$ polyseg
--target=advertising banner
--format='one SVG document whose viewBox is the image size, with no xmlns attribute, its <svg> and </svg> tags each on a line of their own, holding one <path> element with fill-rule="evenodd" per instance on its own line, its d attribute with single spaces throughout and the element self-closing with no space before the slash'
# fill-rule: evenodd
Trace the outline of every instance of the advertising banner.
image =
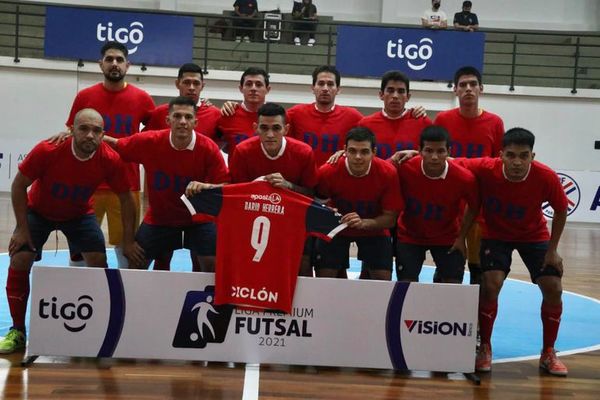
<svg viewBox="0 0 600 400">
<path fill-rule="evenodd" d="M 154 65 L 177 66 L 192 60 L 193 25 L 193 17 L 156 14 L 127 12 L 48 6 L 46 14 L 44 57 L 91 60 L 100 60 L 99 51 L 104 42 L 116 41 L 125 45 L 129 52 L 129 61 L 138 64 L 145 63 Z"/>
<path fill-rule="evenodd" d="M 52 355 L 98 357 L 170 359 L 290 364 L 458 372 L 473 372 L 474 366 L 477 319 L 478 287 L 469 285 L 432 284 L 304 278 L 299 278 L 291 314 L 214 305 L 214 274 L 197 273 L 50 267 L 33 267 L 31 315 L 28 355 Z"/>
<path fill-rule="evenodd" d="M 466 65 L 471 65 L 483 72 L 483 65 L 485 34 L 480 32 L 438 31 L 427 29 L 409 29 L 340 25 L 337 32 L 336 66 L 343 75 L 371 77 L 379 77 L 389 70 L 401 70 L 412 80 L 437 80 L 452 81 L 455 70 Z"/>
</svg>

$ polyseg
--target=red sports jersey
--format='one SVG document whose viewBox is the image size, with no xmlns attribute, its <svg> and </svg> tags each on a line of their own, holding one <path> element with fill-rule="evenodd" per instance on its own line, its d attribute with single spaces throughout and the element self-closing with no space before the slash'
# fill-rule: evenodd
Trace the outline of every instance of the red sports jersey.
<svg viewBox="0 0 600 400">
<path fill-rule="evenodd" d="M 346 157 L 341 157 L 335 165 L 325 164 L 319 168 L 319 182 L 317 186 L 317 192 L 322 196 L 330 198 L 332 207 L 336 208 L 340 213 L 344 215 L 350 212 L 356 212 L 362 218 L 372 218 L 381 214 L 383 210 L 400 211 L 404 206 L 400 192 L 400 188 L 396 168 L 389 163 L 379 158 L 373 158 L 369 172 L 366 176 L 358 177 L 350 175 L 346 165 Z M 341 234 L 345 236 L 357 237 L 372 236 L 389 236 L 389 232 L 385 229 L 379 230 L 370 230 L 348 229 Z"/>
<path fill-rule="evenodd" d="M 116 92 L 107 90 L 101 82 L 79 92 L 75 98 L 66 125 L 71 128 L 77 112 L 85 108 L 93 108 L 103 116 L 105 134 L 117 138 L 128 137 L 140 131 L 140 124 L 144 124 L 148 121 L 155 106 L 153 101 L 149 94 L 131 84 L 127 84 L 125 88 Z M 126 167 L 128 181 L 132 190 L 140 191 L 140 182 L 139 165 L 128 163 Z M 99 189 L 107 189 L 107 185 L 101 185 Z"/>
<path fill-rule="evenodd" d="M 227 143 L 227 153 L 232 154 L 239 143 L 255 135 L 255 130 L 252 124 L 257 123 L 259 113 L 248 111 L 241 105 L 237 106 L 235 109 L 235 113 L 231 116 L 221 116 L 217 123 L 217 135 Z"/>
<path fill-rule="evenodd" d="M 195 131 L 213 139 L 215 139 L 217 122 L 221 116 L 220 109 L 214 106 L 208 106 L 204 103 L 201 103 L 197 109 L 196 116 L 197 122 L 195 127 Z M 167 104 L 163 104 L 155 108 L 148 123 L 145 127 L 144 131 L 168 129 L 170 128 L 166 120 L 168 115 L 169 105 Z"/>
<path fill-rule="evenodd" d="M 495 114 L 485 111 L 476 118 L 465 118 L 460 114 L 459 108 L 441 112 L 435 118 L 434 124 L 442 126 L 450 133 L 451 157 L 464 157 L 468 158 L 487 157 L 497 157 L 502 147 L 502 140 L 504 133 L 504 127 L 502 119 Z"/>
<path fill-rule="evenodd" d="M 118 141 L 116 149 L 124 160 L 143 164 L 148 178 L 148 187 L 149 205 L 144 218 L 145 223 L 156 225 L 171 226 L 185 226 L 192 223 L 192 218 L 184 205 L 179 199 L 184 192 L 189 182 L 193 180 L 201 182 L 218 184 L 229 181 L 228 171 L 220 151 L 215 143 L 205 136 L 194 133 L 196 140 L 193 149 L 177 150 L 170 143 L 170 129 L 158 131 L 149 131 L 141 135 L 136 135 Z"/>
<path fill-rule="evenodd" d="M 277 172 L 281 173 L 284 178 L 294 184 L 308 188 L 314 188 L 317 183 L 317 171 L 312 150 L 309 145 L 292 138 L 284 138 L 285 147 L 280 156 L 275 159 L 268 158 L 261 145 L 260 138 L 255 136 L 239 144 L 236 148 L 234 153 L 229 159 L 229 166 L 231 177 L 233 183 L 249 182 L 259 177 L 269 174 Z"/>
<path fill-rule="evenodd" d="M 452 245 L 459 233 L 465 201 L 470 208 L 478 210 L 480 206 L 480 199 L 476 179 L 470 171 L 449 160 L 447 173 L 445 179 L 431 179 L 422 172 L 422 156 L 417 156 L 401 164 L 398 170 L 405 207 L 398 218 L 397 237 L 402 242 L 423 245 Z"/>
<path fill-rule="evenodd" d="M 383 159 L 389 159 L 396 151 L 405 150 L 417 150 L 419 147 L 419 140 L 422 130 L 433 123 L 428 117 L 414 118 L 410 110 L 406 110 L 403 116 L 396 119 L 392 119 L 384 115 L 382 110 L 365 117 L 358 122 L 358 126 L 368 127 L 376 136 L 377 156 Z"/>
<path fill-rule="evenodd" d="M 483 158 L 479 159 L 456 159 L 463 165 L 472 171 L 477 178 L 480 189 L 484 220 L 482 238 L 516 242 L 536 242 L 549 240 L 550 236 L 547 227 L 547 223 L 542 212 L 542 204 L 547 200 L 554 210 L 563 211 L 567 210 L 568 201 L 558 177 L 554 171 L 547 166 L 536 161 L 532 162 L 530 172 L 524 181 L 518 182 L 511 182 L 504 177 L 502 160 L 498 158 Z"/>
<path fill-rule="evenodd" d="M 336 105 L 331 112 L 322 112 L 317 110 L 315 104 L 301 104 L 291 107 L 287 112 L 287 121 L 290 125 L 288 136 L 301 140 L 310 145 L 314 152 L 317 166 L 324 164 L 333 153 L 344 148 L 346 135 L 349 130 L 357 125 L 358 121 L 362 119 L 363 115 L 358 111 L 351 107 Z"/>
<path fill-rule="evenodd" d="M 34 182 L 28 193 L 28 207 L 49 220 L 58 221 L 64 221 L 88 214 L 93 213 L 91 197 L 94 192 L 101 183 L 106 181 L 115 192 L 120 193 L 129 191 L 129 184 L 122 173 L 123 163 L 116 152 L 102 142 L 90 160 L 82 161 L 78 159 L 73 155 L 72 144 L 74 138 L 70 137 L 58 145 L 51 144 L 46 141 L 42 141 L 31 150 L 25 159 L 18 167 L 22 174 Z"/>
<path fill-rule="evenodd" d="M 200 212 L 217 216 L 217 251 L 215 304 L 232 304 L 280 310 L 290 313 L 305 238 L 307 234 L 329 240 L 346 225 L 339 225 L 340 215 L 306 197 L 291 191 L 275 188 L 265 181 L 256 181 L 249 183 L 228 185 L 218 189 L 203 191 L 189 199 L 182 197 L 191 213 Z"/>
</svg>

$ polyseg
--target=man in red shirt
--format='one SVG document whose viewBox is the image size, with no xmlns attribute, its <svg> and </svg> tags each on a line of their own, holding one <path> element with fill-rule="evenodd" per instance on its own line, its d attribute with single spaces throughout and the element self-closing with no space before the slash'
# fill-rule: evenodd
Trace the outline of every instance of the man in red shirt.
<svg viewBox="0 0 600 400">
<path fill-rule="evenodd" d="M 223 114 L 217 124 L 217 136 L 226 143 L 225 149 L 228 154 L 232 154 L 237 144 L 247 139 L 255 134 L 254 125 L 257 120 L 257 116 L 258 109 L 265 103 L 266 95 L 270 92 L 269 77 L 267 73 L 264 69 L 253 67 L 249 67 L 244 71 L 240 80 L 240 84 L 239 89 L 244 98 L 241 104 L 229 102 L 224 105 L 222 112 Z"/>
<path fill-rule="evenodd" d="M 289 136 L 309 144 L 315 153 L 315 158 L 318 166 L 324 164 L 332 154 L 343 148 L 346 133 L 352 128 L 356 126 L 359 120 L 363 117 L 361 113 L 353 107 L 335 105 L 336 96 L 341 90 L 341 73 L 333 66 L 324 65 L 318 67 L 313 71 L 311 88 L 315 96 L 315 103 L 299 104 L 290 108 L 287 115 L 290 126 Z"/>
<path fill-rule="evenodd" d="M 503 148 L 498 158 L 464 159 L 460 161 L 475 174 L 478 179 L 482 201 L 484 222 L 482 233 L 481 258 L 483 271 L 479 310 L 479 319 L 481 343 L 476 360 L 476 371 L 490 371 L 492 358 L 491 341 L 492 330 L 498 308 L 498 295 L 510 270 L 512 252 L 517 249 L 530 274 L 531 280 L 540 287 L 542 294 L 541 316 L 543 327 L 543 345 L 539 366 L 551 374 L 565 376 L 568 368 L 556 357 L 554 348 L 562 313 L 562 285 L 563 263 L 557 249 L 566 221 L 568 201 L 558 177 L 554 171 L 545 165 L 534 160 L 533 148 L 535 136 L 524 128 L 512 128 L 503 137 Z M 541 206 L 548 201 L 554 211 L 551 234 L 548 230 Z"/>
<path fill-rule="evenodd" d="M 229 159 L 229 165 L 232 183 L 250 182 L 264 176 L 266 181 L 276 187 L 288 189 L 312 197 L 317 181 L 317 170 L 312 149 L 306 144 L 298 140 L 286 136 L 289 126 L 286 122 L 286 116 L 285 109 L 278 104 L 266 103 L 258 110 L 258 121 L 255 125 L 257 135 L 239 144 Z M 307 240 L 300 268 L 300 276 L 312 276 L 310 262 L 311 240 Z"/>
<path fill-rule="evenodd" d="M 375 135 L 377 142 L 377 156 L 384 159 L 389 159 L 395 152 L 403 150 L 417 150 L 420 132 L 426 127 L 432 124 L 431 120 L 424 114 L 422 107 L 415 110 L 405 108 L 410 98 L 410 82 L 407 76 L 399 71 L 388 71 L 382 76 L 379 97 L 384 103 L 383 109 L 361 119 L 357 125 L 369 128 Z"/>
<path fill-rule="evenodd" d="M 343 216 L 341 221 L 349 227 L 337 236 L 329 244 L 318 240 L 316 270 L 318 277 L 339 277 L 339 269 L 347 269 L 349 265 L 349 247 L 351 242 L 356 242 L 358 249 L 358 259 L 368 266 L 368 274 L 371 279 L 390 280 L 392 268 L 392 246 L 388 229 L 394 225 L 398 213 L 403 207 L 397 172 L 393 165 L 375 156 L 376 150 L 375 136 L 368 128 L 357 127 L 350 130 L 346 136 L 345 157 L 339 158 L 335 164 L 323 164 L 319 170 L 319 181 L 316 192 L 322 197 L 330 199 L 330 205 L 338 210 Z"/>
<path fill-rule="evenodd" d="M 481 74 L 475 67 L 465 66 L 456 71 L 454 78 L 454 92 L 459 101 L 459 107 L 448 111 L 440 112 L 436 117 L 434 124 L 442 126 L 449 132 L 451 139 L 450 145 L 452 157 L 497 157 L 502 147 L 502 137 L 504 133 L 504 125 L 500 117 L 479 107 L 479 98 L 483 91 Z M 476 221 L 467 237 L 468 261 L 471 284 L 481 284 L 481 271 L 479 253 L 481 237 L 481 230 L 479 225 Z"/>
<path fill-rule="evenodd" d="M 107 42 L 101 49 L 102 60 L 98 61 L 104 77 L 104 81 L 88 88 L 81 90 L 74 99 L 66 126 L 71 128 L 76 113 L 85 108 L 92 108 L 98 111 L 104 118 L 104 127 L 106 135 L 117 138 L 127 137 L 139 133 L 140 125 L 146 123 L 155 107 L 152 99 L 148 93 L 126 82 L 125 78 L 130 65 L 127 59 L 128 51 L 125 46 L 117 42 Z M 108 229 L 109 243 L 115 246 L 115 251 L 120 267 L 127 267 L 127 260 L 123 257 L 121 245 L 122 239 L 122 230 L 120 214 L 120 205 L 116 194 L 106 185 L 102 183 L 94 195 L 94 210 L 100 225 L 105 215 L 108 219 Z M 139 203 L 140 182 L 139 165 L 132 163 L 126 163 L 124 170 L 135 198 L 137 210 L 137 221 L 139 221 L 140 208 Z"/>
<path fill-rule="evenodd" d="M 431 252 L 436 265 L 436 274 L 442 283 L 462 283 L 466 252 L 465 237 L 480 209 L 480 203 L 477 184 L 472 173 L 448 158 L 449 150 L 449 135 L 444 128 L 433 125 L 424 129 L 420 136 L 419 155 L 401 164 L 398 170 L 405 207 L 398 217 L 396 233 L 397 237 L 396 248 L 397 274 L 398 280 L 417 282 L 427 250 Z M 463 220 L 464 204 L 469 205 Z"/>
<path fill-rule="evenodd" d="M 133 240 L 135 213 L 134 201 L 126 177 L 122 174 L 123 164 L 116 153 L 102 142 L 103 130 L 103 119 L 99 113 L 91 109 L 83 109 L 75 115 L 72 136 L 58 145 L 44 141 L 37 145 L 20 165 L 11 188 L 12 202 L 16 220 L 16 226 L 9 244 L 10 265 L 8 271 L 6 289 L 13 325 L 6 337 L 0 343 L 0 353 L 9 353 L 25 347 L 25 319 L 29 290 L 29 274 L 34 261 L 41 259 L 42 248 L 53 230 L 61 230 L 70 242 L 73 249 L 81 253 L 88 267 L 107 267 L 104 237 L 93 213 L 91 198 L 98 185 L 106 182 L 118 197 L 122 208 L 123 242 L 125 254 L 133 261 L 141 259 L 141 253 L 134 251 Z"/>
<path fill-rule="evenodd" d="M 212 105 L 208 105 L 205 100 L 200 98 L 201 93 L 206 83 L 203 76 L 202 68 L 196 64 L 192 63 L 185 63 L 179 69 L 175 85 L 179 92 L 179 96 L 183 96 L 188 97 L 195 101 L 197 105 L 196 123 L 195 131 L 211 138 L 214 139 L 216 135 L 216 129 L 217 123 L 221 115 L 220 109 Z M 151 115 L 150 119 L 146 125 L 144 130 L 155 130 L 168 129 L 169 127 L 167 120 L 169 112 L 169 106 L 167 102 L 155 108 Z"/>
<path fill-rule="evenodd" d="M 223 158 L 216 144 L 210 139 L 194 131 L 196 111 L 196 102 L 188 97 L 177 97 L 169 102 L 169 123 L 171 128 L 158 131 L 148 131 L 143 134 L 120 139 L 105 137 L 106 141 L 114 147 L 123 160 L 142 164 L 148 175 L 149 207 L 136 235 L 136 243 L 145 253 L 145 262 L 134 267 L 139 268 L 147 268 L 150 261 L 158 256 L 183 247 L 196 251 L 202 272 L 213 272 L 216 241 L 214 224 L 206 220 L 195 224 L 185 205 L 179 200 L 191 181 L 197 181 L 202 188 L 207 188 L 219 186 L 229 181 L 229 175 Z"/>
</svg>

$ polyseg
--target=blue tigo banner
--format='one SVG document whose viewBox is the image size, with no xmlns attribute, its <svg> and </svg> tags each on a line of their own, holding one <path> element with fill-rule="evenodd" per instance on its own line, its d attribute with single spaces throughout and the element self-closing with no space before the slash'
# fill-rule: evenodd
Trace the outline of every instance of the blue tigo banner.
<svg viewBox="0 0 600 400">
<path fill-rule="evenodd" d="M 354 26 L 343 25 L 338 27 L 337 42 L 336 67 L 345 75 L 379 77 L 389 70 L 399 70 L 407 74 L 410 79 L 421 80 L 452 80 L 455 71 L 462 66 L 471 65 L 482 71 L 485 39 L 485 35 L 479 32 L 438 31 L 423 29 L 408 29 Z"/>
<path fill-rule="evenodd" d="M 155 65 L 178 66 L 192 60 L 193 18 L 189 17 L 167 15 L 110 11 L 48 6 L 46 14 L 45 41 L 45 57 L 51 57 L 90 60 L 97 60 L 101 58 L 100 49 L 104 42 L 114 40 L 126 46 L 129 52 L 129 61 L 139 64 L 143 63 Z"/>
</svg>

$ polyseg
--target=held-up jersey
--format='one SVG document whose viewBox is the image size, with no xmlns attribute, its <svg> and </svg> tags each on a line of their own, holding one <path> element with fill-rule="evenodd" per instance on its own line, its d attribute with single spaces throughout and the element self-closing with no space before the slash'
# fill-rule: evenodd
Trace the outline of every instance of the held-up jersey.
<svg viewBox="0 0 600 400">
<path fill-rule="evenodd" d="M 413 118 L 412 114 L 412 110 L 406 110 L 403 116 L 396 119 L 392 119 L 384 115 L 382 110 L 365 117 L 358 122 L 358 126 L 366 127 L 372 131 L 376 138 L 377 156 L 383 159 L 389 159 L 395 152 L 403 150 L 417 150 L 419 147 L 419 140 L 422 130 L 433 123 L 428 117 Z"/>
<path fill-rule="evenodd" d="M 318 166 L 323 165 L 329 158 L 335 152 L 344 148 L 346 135 L 349 130 L 357 125 L 358 121 L 362 119 L 363 115 L 357 110 L 351 107 L 337 105 L 329 112 L 322 112 L 316 109 L 315 104 L 301 104 L 291 107 L 287 112 L 287 121 L 290 125 L 290 130 L 287 136 L 303 141 L 312 147 L 315 156 L 315 160 Z"/>
<path fill-rule="evenodd" d="M 99 185 L 103 182 L 107 182 L 110 188 L 117 193 L 129 191 L 129 186 L 123 171 L 124 164 L 116 152 L 105 143 L 101 143 L 92 157 L 84 162 L 74 156 L 72 148 L 73 136 L 68 139 L 57 145 L 42 141 L 31 150 L 25 159 L 19 166 L 19 171 L 33 182 L 28 193 L 28 207 L 48 219 L 54 221 L 65 221 L 88 214 L 93 213 L 91 197 Z"/>
<path fill-rule="evenodd" d="M 116 92 L 107 90 L 101 82 L 78 92 L 74 100 L 66 126 L 72 127 L 76 113 L 85 108 L 92 108 L 99 112 L 104 120 L 105 134 L 118 139 L 128 137 L 140 131 L 140 124 L 146 124 L 155 106 L 150 94 L 128 83 L 125 88 Z M 140 191 L 140 178 L 139 165 L 132 163 L 126 163 L 126 175 L 132 191 Z M 109 189 L 103 183 L 98 189 Z"/>
<path fill-rule="evenodd" d="M 217 123 L 221 115 L 220 109 L 214 106 L 208 106 L 203 102 L 197 107 L 196 118 L 197 121 L 194 130 L 199 133 L 211 138 L 215 140 Z M 149 121 L 145 127 L 145 131 L 166 129 L 170 128 L 166 120 L 169 109 L 169 104 L 162 104 L 153 111 Z"/>
<path fill-rule="evenodd" d="M 193 215 L 198 212 L 217 216 L 217 251 L 215 304 L 231 304 L 270 309 L 282 310 L 290 313 L 306 234 L 329 240 L 346 226 L 340 224 L 341 215 L 309 198 L 288 190 L 274 188 L 264 181 L 227 185 L 221 188 L 206 190 L 188 199 L 182 196 L 183 201 Z"/>
<path fill-rule="evenodd" d="M 448 169 L 445 179 L 431 179 L 422 172 L 422 156 L 417 156 L 401 164 L 398 168 L 402 194 L 404 199 L 405 207 L 398 217 L 397 237 L 400 242 L 422 245 L 452 245 L 459 233 L 465 202 L 471 209 L 478 210 L 480 206 L 480 199 L 476 179 L 470 171 L 456 164 L 453 160 L 448 160 Z"/>
<path fill-rule="evenodd" d="M 144 217 L 144 222 L 148 224 L 166 226 L 184 226 L 192 224 L 192 218 L 179 198 L 184 192 L 189 182 L 194 181 L 217 184 L 229 182 L 229 175 L 223 158 L 216 144 L 208 138 L 195 132 L 195 144 L 193 149 L 176 150 L 170 143 L 170 129 L 156 131 L 150 131 L 140 135 L 135 135 L 117 142 L 116 150 L 124 160 L 136 162 L 144 165 L 148 181 L 149 206 Z"/>
<path fill-rule="evenodd" d="M 450 133 L 451 157 L 458 157 L 474 158 L 485 157 L 497 157 L 502 147 L 502 140 L 504 133 L 504 127 L 502 119 L 497 115 L 484 110 L 478 117 L 472 118 L 463 117 L 460 113 L 459 108 L 455 108 L 447 111 L 440 112 L 435 119 L 434 124 L 444 127 Z"/>
<path fill-rule="evenodd" d="M 564 190 L 556 173 L 547 166 L 536 161 L 532 161 L 529 173 L 524 181 L 516 182 L 510 181 L 504 177 L 502 160 L 498 158 L 464 159 L 460 158 L 455 160 L 473 172 L 477 179 L 480 189 L 484 220 L 482 238 L 514 242 L 537 242 L 549 240 L 550 236 L 545 218 L 542 211 L 542 204 L 547 201 L 555 211 L 566 211 L 568 203 Z"/>
</svg>

